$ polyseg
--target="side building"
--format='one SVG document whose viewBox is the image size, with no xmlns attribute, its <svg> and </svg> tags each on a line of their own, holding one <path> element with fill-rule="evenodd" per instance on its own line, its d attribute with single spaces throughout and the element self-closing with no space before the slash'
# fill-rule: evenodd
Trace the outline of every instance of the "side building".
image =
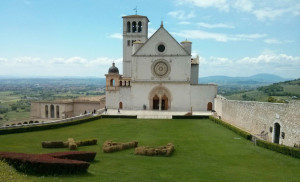
<svg viewBox="0 0 300 182">
<path fill-rule="evenodd" d="M 97 97 L 80 99 L 60 100 L 50 101 L 40 101 L 32 102 L 31 105 L 31 119 L 46 119 L 52 120 L 63 119 L 80 115 L 81 114 L 87 113 L 91 113 L 105 107 L 105 98 L 106 97 L 102 96 L 101 97 Z"/>
</svg>

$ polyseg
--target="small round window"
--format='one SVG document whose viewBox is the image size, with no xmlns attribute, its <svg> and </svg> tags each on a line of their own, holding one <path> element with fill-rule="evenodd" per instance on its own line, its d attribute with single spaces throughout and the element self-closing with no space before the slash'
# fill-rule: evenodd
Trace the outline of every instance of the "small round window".
<svg viewBox="0 0 300 182">
<path fill-rule="evenodd" d="M 164 52 L 165 50 L 165 46 L 162 44 L 160 44 L 157 48 L 159 52 Z"/>
</svg>

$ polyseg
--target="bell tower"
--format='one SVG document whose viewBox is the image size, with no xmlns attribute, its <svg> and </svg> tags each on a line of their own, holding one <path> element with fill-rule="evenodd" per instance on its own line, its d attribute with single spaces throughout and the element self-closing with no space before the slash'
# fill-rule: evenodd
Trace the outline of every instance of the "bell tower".
<svg viewBox="0 0 300 182">
<path fill-rule="evenodd" d="M 123 16 L 123 67 L 123 77 L 131 77 L 131 68 L 132 54 L 133 44 L 136 40 L 137 41 L 144 43 L 147 41 L 148 37 L 148 24 L 149 20 L 146 16 L 136 15 L 131 15 L 127 16 Z"/>
</svg>

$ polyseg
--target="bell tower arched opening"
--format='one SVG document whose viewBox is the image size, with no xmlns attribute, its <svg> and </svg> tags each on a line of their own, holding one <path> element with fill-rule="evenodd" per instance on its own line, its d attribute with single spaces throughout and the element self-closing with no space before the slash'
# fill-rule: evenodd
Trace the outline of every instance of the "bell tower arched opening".
<svg viewBox="0 0 300 182">
<path fill-rule="evenodd" d="M 138 23 L 138 32 L 141 32 L 142 30 L 142 22 L 140 20 Z"/>
<path fill-rule="evenodd" d="M 127 32 L 130 32 L 131 24 L 128 20 L 127 25 Z"/>
</svg>

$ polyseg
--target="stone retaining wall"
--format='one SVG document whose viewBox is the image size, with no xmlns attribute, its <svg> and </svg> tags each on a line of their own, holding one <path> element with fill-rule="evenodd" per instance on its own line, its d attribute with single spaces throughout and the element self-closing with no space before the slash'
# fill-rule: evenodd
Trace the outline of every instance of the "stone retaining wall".
<svg viewBox="0 0 300 182">
<path fill-rule="evenodd" d="M 295 101 L 288 103 L 272 103 L 266 102 L 244 101 L 227 100 L 226 98 L 219 96 L 215 99 L 215 109 L 218 115 L 225 121 L 233 125 L 249 132 L 254 135 L 264 139 L 270 142 L 274 142 L 275 138 L 275 123 L 278 123 L 280 126 L 280 132 L 279 143 L 289 146 L 300 145 L 300 101 Z"/>
</svg>

